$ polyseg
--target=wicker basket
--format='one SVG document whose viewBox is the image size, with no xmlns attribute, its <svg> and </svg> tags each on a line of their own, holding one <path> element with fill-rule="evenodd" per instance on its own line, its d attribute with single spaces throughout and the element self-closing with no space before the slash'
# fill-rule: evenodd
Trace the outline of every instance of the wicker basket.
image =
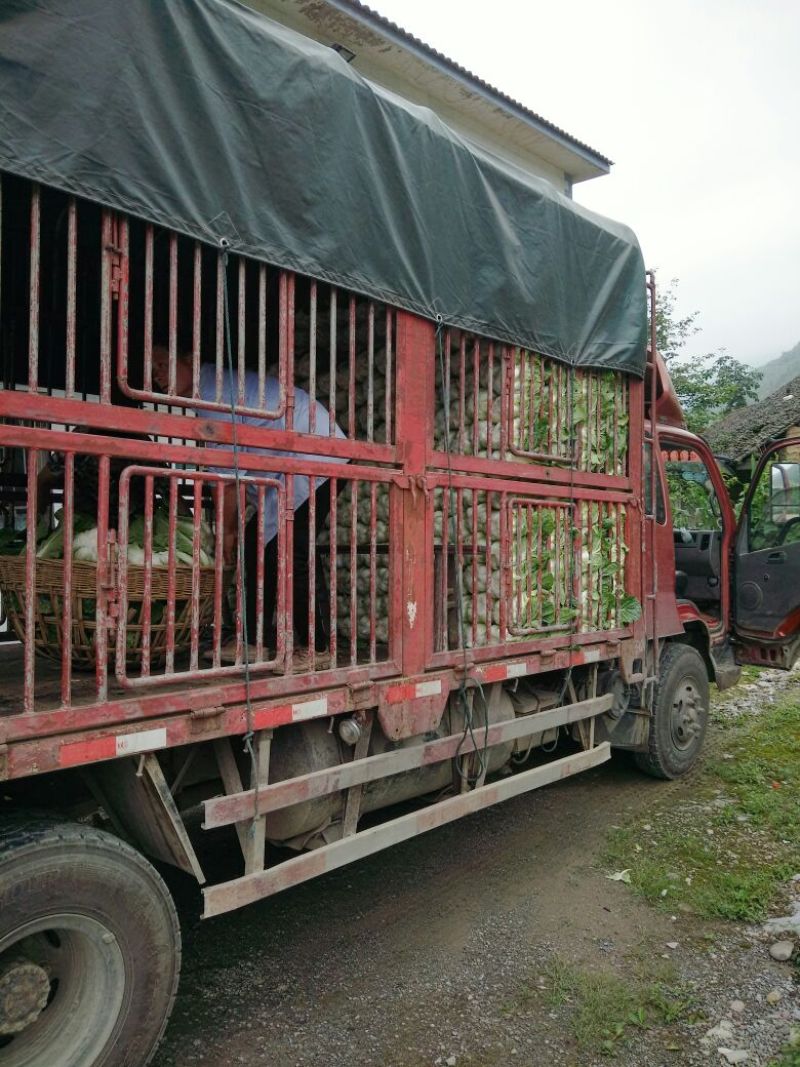
<svg viewBox="0 0 800 1067">
<path fill-rule="evenodd" d="M 61 660 L 63 640 L 64 575 L 63 560 L 36 559 L 36 600 L 34 630 L 35 652 L 52 659 Z M 96 661 L 95 649 L 97 568 L 95 563 L 72 561 L 71 617 L 72 665 L 83 668 L 94 668 Z M 0 555 L 0 589 L 9 622 L 20 640 L 25 640 L 26 582 L 26 557 Z M 168 593 L 169 573 L 167 567 L 152 567 L 151 574 L 150 662 L 153 667 L 162 663 L 166 657 L 167 634 L 166 604 Z M 128 564 L 127 571 L 128 586 L 127 640 L 126 663 L 135 668 L 142 662 L 141 647 L 144 628 L 141 621 L 144 596 L 144 567 Z M 190 647 L 192 607 L 192 567 L 177 565 L 174 569 L 175 591 L 174 649 L 178 654 Z M 213 567 L 202 567 L 199 573 L 199 625 L 202 630 L 212 619 L 215 572 Z M 109 641 L 109 659 L 115 656 L 115 642 L 112 634 Z"/>
</svg>

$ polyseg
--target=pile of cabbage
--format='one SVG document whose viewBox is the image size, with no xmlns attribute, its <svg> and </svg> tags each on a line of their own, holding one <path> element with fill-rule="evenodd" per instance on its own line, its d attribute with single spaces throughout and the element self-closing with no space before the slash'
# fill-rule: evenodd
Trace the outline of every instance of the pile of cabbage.
<svg viewBox="0 0 800 1067">
<path fill-rule="evenodd" d="M 71 552 L 73 562 L 96 565 L 98 558 L 98 534 L 95 516 L 76 512 L 73 517 Z M 56 526 L 51 529 L 46 517 L 37 526 L 37 542 L 36 557 L 40 560 L 63 560 L 65 553 L 65 530 L 62 511 L 56 514 Z M 151 561 L 154 568 L 166 568 L 169 563 L 169 513 L 166 503 L 157 502 L 153 514 Z M 177 565 L 192 566 L 194 527 L 192 516 L 178 515 L 175 528 L 174 558 Z M 132 566 L 143 566 L 145 561 L 145 522 L 143 514 L 131 518 L 128 534 L 127 559 Z M 0 530 L 0 555 L 23 555 L 28 547 L 26 530 Z M 44 613 L 46 635 L 52 647 L 59 641 L 59 631 L 54 618 L 61 613 L 53 604 L 49 595 L 41 594 L 38 600 L 39 610 Z M 214 535 L 209 524 L 202 520 L 199 530 L 199 563 L 201 567 L 213 567 Z M 153 598 L 150 608 L 150 623 L 155 627 L 163 622 L 167 606 L 166 599 Z M 83 620 L 91 622 L 96 619 L 96 600 L 92 597 L 81 597 L 80 614 Z M 132 626 L 126 634 L 127 648 L 133 653 L 139 649 L 139 634 Z M 131 603 L 127 622 L 134 625 L 139 619 L 139 605 Z M 24 609 L 14 595 L 9 593 L 10 605 L 20 615 Z M 52 623 L 46 619 L 52 615 Z"/>
<path fill-rule="evenodd" d="M 542 541 L 535 554 L 530 552 L 523 531 L 509 529 L 511 588 L 506 592 L 501 584 L 499 495 L 464 490 L 460 497 L 462 541 L 467 547 L 460 567 L 454 561 L 456 495 L 448 497 L 449 603 L 440 606 L 449 635 L 445 647 L 478 646 L 532 636 L 541 631 L 587 632 L 614 629 L 628 624 L 640 615 L 639 601 L 624 592 L 624 561 L 624 507 L 611 516 L 594 503 L 576 505 L 567 524 L 559 518 L 567 513 L 548 508 L 541 517 Z M 512 351 L 512 397 L 509 442 L 522 452 L 548 453 L 580 471 L 622 475 L 626 472 L 629 422 L 626 381 L 620 373 L 572 371 L 529 351 Z M 474 338 L 463 339 L 457 330 L 437 337 L 436 394 L 433 447 L 436 451 L 493 459 L 513 459 L 511 451 L 502 454 L 500 424 L 504 366 L 503 346 L 495 345 L 490 376 L 487 341 L 480 341 L 476 362 Z M 369 488 L 362 482 L 357 507 L 355 574 L 351 574 L 351 486 L 342 488 L 336 514 L 336 605 L 339 646 L 350 644 L 351 590 L 355 586 L 357 640 L 362 647 L 370 638 L 371 589 Z M 373 334 L 372 374 L 367 360 L 368 328 L 362 317 L 357 324 L 354 399 L 357 438 L 387 441 L 385 412 L 387 359 L 384 337 Z M 350 395 L 348 318 L 340 313 L 337 326 L 336 420 L 347 430 Z M 377 644 L 388 643 L 389 556 L 380 553 L 375 560 L 374 614 Z M 379 545 L 388 544 L 388 490 L 379 487 L 376 539 Z M 330 326 L 326 311 L 320 307 L 317 320 L 319 363 L 325 365 Z M 442 558 L 443 489 L 434 493 L 434 544 Z M 310 359 L 303 355 L 294 362 L 297 384 L 308 388 Z M 322 372 L 316 379 L 316 397 L 328 407 L 330 377 Z M 500 599 L 507 592 L 506 622 L 517 634 L 500 633 Z M 298 313 L 296 323 L 299 335 L 309 330 L 308 318 Z M 320 546 L 330 544 L 330 532 L 324 528 L 317 539 Z M 546 592 L 543 598 L 529 597 L 528 587 Z M 476 552 L 472 551 L 474 523 L 477 528 Z M 371 379 L 373 401 L 370 412 L 368 393 Z"/>
<path fill-rule="evenodd" d="M 342 486 L 336 504 L 336 600 L 338 660 L 346 659 L 351 640 L 351 590 L 355 584 L 356 596 L 355 628 L 359 647 L 368 646 L 371 634 L 372 598 L 371 594 L 370 531 L 371 501 L 369 484 L 361 482 L 356 503 L 356 572 L 351 574 L 352 501 L 351 482 Z M 383 443 L 387 440 L 386 408 L 387 370 L 394 364 L 388 359 L 382 318 L 376 311 L 372 346 L 373 354 L 371 374 L 367 356 L 369 341 L 369 326 L 360 306 L 355 335 L 357 357 L 354 370 L 354 396 L 355 434 L 357 439 Z M 336 334 L 335 421 L 345 432 L 349 432 L 350 387 L 349 346 L 349 319 L 340 306 Z M 375 559 L 374 617 L 376 643 L 385 647 L 389 639 L 389 556 L 383 551 Z M 389 487 L 384 484 L 377 487 L 376 516 L 376 544 L 385 548 L 389 540 Z M 327 364 L 330 333 L 330 318 L 327 308 L 319 306 L 317 318 L 317 341 L 320 365 Z M 295 381 L 304 389 L 309 390 L 311 361 L 309 354 L 295 357 Z M 316 399 L 329 409 L 331 375 L 324 371 L 316 375 Z M 307 336 L 310 326 L 307 313 L 297 310 L 294 325 L 299 336 Z M 328 524 L 318 533 L 317 544 L 323 551 L 331 543 Z M 370 382 L 372 386 L 372 409 L 369 404 Z"/>
<path fill-rule="evenodd" d="M 516 350 L 514 356 L 514 390 L 512 440 L 517 447 L 526 452 L 550 454 L 565 460 L 570 459 L 576 470 L 617 475 L 625 475 L 629 421 L 626 379 L 621 373 L 613 372 L 571 370 L 532 352 Z"/>
<path fill-rule="evenodd" d="M 447 493 L 450 604 L 447 610 L 448 647 L 479 646 L 509 640 L 520 640 L 544 632 L 589 632 L 615 629 L 635 621 L 642 611 L 637 599 L 625 593 L 625 509 L 617 505 L 616 513 L 597 503 L 581 502 L 572 510 L 543 507 L 534 510 L 535 534 L 527 535 L 528 509 L 508 510 L 510 585 L 506 590 L 501 583 L 500 506 L 498 494 L 465 490 Z M 518 450 L 568 460 L 576 470 L 622 475 L 626 472 L 629 421 L 625 377 L 614 372 L 572 372 L 531 352 L 513 351 L 513 382 L 510 441 Z M 477 391 L 471 345 L 467 347 L 464 361 L 455 345 L 440 364 L 449 365 L 449 450 L 453 453 L 500 459 L 501 369 L 495 356 L 490 390 L 488 360 L 480 358 Z M 434 445 L 439 451 L 447 451 L 448 433 L 444 388 L 439 387 L 442 404 L 436 414 Z M 435 499 L 434 544 L 442 547 L 444 490 Z M 452 558 L 459 528 L 465 549 L 462 559 Z M 506 633 L 500 633 L 500 600 L 506 595 Z M 477 427 L 472 424 L 475 411 L 479 420 Z"/>
<path fill-rule="evenodd" d="M 352 483 L 347 483 L 336 500 L 336 541 L 337 551 L 335 573 L 336 587 L 337 639 L 342 650 L 349 645 L 351 636 L 351 590 L 354 583 L 356 589 L 356 634 L 360 644 L 368 644 L 371 634 L 371 582 L 370 533 L 372 506 L 370 487 L 365 483 L 360 483 L 356 506 L 356 561 L 354 582 L 351 564 L 352 514 L 353 508 Z M 386 484 L 376 486 L 375 575 L 374 601 L 375 605 L 375 637 L 377 644 L 387 646 L 389 637 L 389 557 L 385 550 L 389 540 L 389 490 Z M 330 530 L 326 528 L 319 533 L 318 546 L 323 552 L 330 542 Z M 385 551 L 377 552 L 378 545 Z"/>
<path fill-rule="evenodd" d="M 515 349 L 511 353 L 513 386 L 511 419 L 508 429 L 508 446 L 524 453 L 543 454 L 569 462 L 578 471 L 625 475 L 629 420 L 626 381 L 622 373 L 572 370 L 527 350 Z M 497 459 L 514 459 L 513 452 L 501 453 L 501 399 L 504 368 L 501 347 L 495 347 L 490 386 L 487 343 L 481 342 L 476 390 L 472 341 L 465 346 L 463 365 L 460 344 L 451 341 L 449 360 L 444 352 L 437 357 L 437 408 L 434 426 L 434 448 L 446 452 L 449 424 L 449 450 L 454 454 Z M 449 382 L 441 381 L 449 368 Z"/>
<path fill-rule="evenodd" d="M 72 559 L 79 562 L 96 563 L 98 558 L 97 530 L 96 517 L 77 513 L 73 517 Z M 157 504 L 153 511 L 151 560 L 153 567 L 166 567 L 169 562 L 169 513 L 166 504 Z M 194 523 L 192 516 L 179 514 L 176 518 L 174 556 L 176 564 L 193 566 Z M 145 518 L 139 514 L 130 521 L 128 532 L 127 559 L 130 564 L 140 566 L 145 565 Z M 37 543 L 37 559 L 64 559 L 64 522 L 58 522 L 54 529 Z M 199 562 L 202 567 L 213 567 L 214 533 L 205 520 L 200 523 L 200 543 Z"/>
<path fill-rule="evenodd" d="M 447 508 L 447 540 L 450 563 L 450 602 L 447 623 L 449 647 L 476 647 L 504 641 L 525 640 L 545 632 L 587 633 L 622 628 L 638 619 L 642 611 L 637 598 L 625 592 L 625 560 L 628 550 L 624 540 L 626 512 L 624 506 L 581 501 L 573 508 L 538 505 L 531 508 L 509 507 L 507 514 L 509 575 L 507 589 L 502 583 L 499 493 L 465 490 L 459 495 L 445 489 L 435 495 L 434 536 L 436 545 L 442 545 L 443 514 Z M 505 634 L 500 631 L 500 602 L 505 595 Z M 454 548 L 459 527 L 464 548 L 460 555 Z M 477 524 L 477 539 L 472 535 Z"/>
</svg>

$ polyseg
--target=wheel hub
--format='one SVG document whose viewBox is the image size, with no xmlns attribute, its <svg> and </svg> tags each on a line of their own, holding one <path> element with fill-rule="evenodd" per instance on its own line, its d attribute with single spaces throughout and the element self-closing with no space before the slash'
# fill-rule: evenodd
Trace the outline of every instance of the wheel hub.
<svg viewBox="0 0 800 1067">
<path fill-rule="evenodd" d="M 50 981 L 47 971 L 37 964 L 23 958 L 18 958 L 0 966 L 0 1035 L 5 1036 L 19 1033 L 36 1021 L 43 1010 L 47 1005 L 50 992 Z"/>
<path fill-rule="evenodd" d="M 698 712 L 698 696 L 694 687 L 690 682 L 686 681 L 677 691 L 672 711 L 672 729 L 673 739 L 679 748 L 685 748 L 689 746 L 700 729 L 700 724 Z"/>
</svg>

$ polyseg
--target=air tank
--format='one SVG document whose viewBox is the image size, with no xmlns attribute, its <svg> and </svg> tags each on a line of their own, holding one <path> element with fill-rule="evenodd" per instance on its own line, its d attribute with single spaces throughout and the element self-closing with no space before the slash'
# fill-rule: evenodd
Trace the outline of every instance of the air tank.
<svg viewBox="0 0 800 1067">
<path fill-rule="evenodd" d="M 277 782 L 339 765 L 349 759 L 353 749 L 343 743 L 330 720 L 319 719 L 277 729 L 272 742 L 270 761 L 270 781 Z M 274 843 L 303 848 L 321 841 L 335 840 L 340 834 L 346 794 L 342 791 L 299 803 L 267 815 L 267 838 Z M 454 761 L 448 760 L 387 777 L 365 785 L 362 796 L 361 813 L 367 813 L 445 789 L 454 782 Z M 465 696 L 476 729 L 482 727 L 487 717 L 490 724 L 514 718 L 513 702 L 500 683 L 478 689 L 467 689 Z M 442 737 L 463 732 L 465 725 L 465 715 L 460 694 L 452 694 L 435 736 Z M 383 733 L 376 718 L 370 743 L 369 756 L 420 745 L 431 738 L 430 734 L 416 736 L 399 742 L 390 741 Z M 487 753 L 488 773 L 494 773 L 508 762 L 513 748 L 513 741 L 490 747 Z"/>
</svg>

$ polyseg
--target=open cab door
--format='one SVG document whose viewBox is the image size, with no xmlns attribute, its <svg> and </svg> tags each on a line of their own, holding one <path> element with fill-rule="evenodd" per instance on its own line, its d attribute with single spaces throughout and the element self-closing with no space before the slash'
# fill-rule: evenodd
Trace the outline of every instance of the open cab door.
<svg viewBox="0 0 800 1067">
<path fill-rule="evenodd" d="M 737 529 L 733 575 L 734 634 L 737 662 L 789 670 L 800 653 L 800 437 L 778 442 L 762 456 L 747 494 Z"/>
</svg>

